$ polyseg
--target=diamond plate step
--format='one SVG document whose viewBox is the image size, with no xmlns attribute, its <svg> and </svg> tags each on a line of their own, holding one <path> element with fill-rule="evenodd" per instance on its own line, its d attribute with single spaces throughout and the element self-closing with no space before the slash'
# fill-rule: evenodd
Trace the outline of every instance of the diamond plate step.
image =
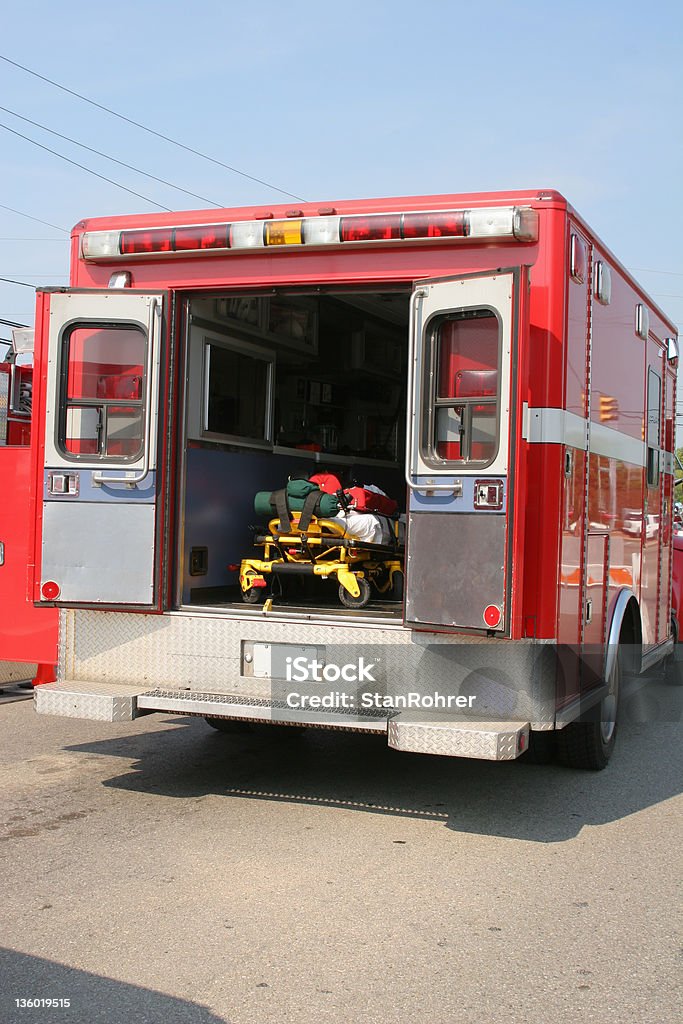
<svg viewBox="0 0 683 1024">
<path fill-rule="evenodd" d="M 136 715 L 136 697 L 149 687 L 110 683 L 84 682 L 65 682 L 40 685 L 34 689 L 35 710 L 41 714 L 109 722 L 131 721 Z"/>
<path fill-rule="evenodd" d="M 384 734 L 391 714 L 381 709 L 355 709 L 337 708 L 333 710 L 307 708 L 302 710 L 290 708 L 286 701 L 247 696 L 157 689 L 140 694 L 137 699 L 137 708 L 149 711 L 162 711 L 211 717 L 237 718 L 256 721 L 296 723 L 308 725 Z"/>
<path fill-rule="evenodd" d="M 388 746 L 402 751 L 493 760 L 512 760 L 519 756 L 528 748 L 530 723 L 526 722 L 433 722 L 417 720 L 407 720 L 397 717 L 388 724 Z"/>
</svg>

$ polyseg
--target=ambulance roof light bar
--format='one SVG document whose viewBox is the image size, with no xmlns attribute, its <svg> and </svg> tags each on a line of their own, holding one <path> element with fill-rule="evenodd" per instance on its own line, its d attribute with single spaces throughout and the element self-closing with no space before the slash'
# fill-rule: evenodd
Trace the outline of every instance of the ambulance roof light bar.
<svg viewBox="0 0 683 1024">
<path fill-rule="evenodd" d="M 320 247 L 333 245 L 397 243 L 463 239 L 487 241 L 511 239 L 522 242 L 536 241 L 538 237 L 538 214 L 529 207 L 494 207 L 477 209 L 424 211 L 381 214 L 301 217 L 274 220 L 265 219 L 184 226 L 84 232 L 81 242 L 81 254 L 85 260 L 108 260 L 134 257 L 221 252 L 245 252 L 264 249 L 290 249 L 294 247 Z"/>
</svg>

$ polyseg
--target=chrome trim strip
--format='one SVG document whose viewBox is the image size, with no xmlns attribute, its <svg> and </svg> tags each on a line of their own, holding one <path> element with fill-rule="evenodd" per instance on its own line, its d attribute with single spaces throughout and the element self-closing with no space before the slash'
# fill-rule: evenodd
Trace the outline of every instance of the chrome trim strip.
<svg viewBox="0 0 683 1024">
<path fill-rule="evenodd" d="M 592 454 L 618 459 L 620 461 L 644 468 L 646 464 L 646 448 L 643 441 L 611 428 L 592 422 L 590 430 L 590 450 Z"/>
<path fill-rule="evenodd" d="M 543 444 L 557 444 L 614 459 L 644 468 L 646 464 L 646 446 L 642 440 L 594 421 L 590 421 L 590 448 L 588 438 L 589 421 L 567 410 L 556 408 L 531 408 L 525 403 L 523 417 L 523 437 L 528 443 Z M 664 453 L 666 466 L 673 458 L 671 453 Z"/>
<path fill-rule="evenodd" d="M 585 451 L 588 447 L 588 420 L 564 409 L 554 408 L 531 408 L 524 402 L 523 421 L 524 425 L 523 436 L 530 443 L 553 444 L 560 444 Z"/>
</svg>

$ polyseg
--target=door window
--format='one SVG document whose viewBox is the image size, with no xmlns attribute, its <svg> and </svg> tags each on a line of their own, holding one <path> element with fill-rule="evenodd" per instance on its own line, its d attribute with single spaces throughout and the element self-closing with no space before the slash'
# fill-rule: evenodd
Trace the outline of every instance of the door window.
<svg viewBox="0 0 683 1024">
<path fill-rule="evenodd" d="M 660 473 L 659 464 L 659 455 L 661 432 L 661 379 L 658 373 L 650 368 L 648 372 L 647 407 L 646 432 L 647 458 L 647 481 L 648 487 L 655 488 L 659 486 Z"/>
<path fill-rule="evenodd" d="M 432 328 L 428 345 L 425 414 L 423 425 L 423 457 L 428 464 L 465 463 L 471 466 L 484 467 L 492 463 L 498 451 L 500 374 L 500 322 L 491 309 L 473 309 L 439 318 Z"/>
<path fill-rule="evenodd" d="M 133 325 L 88 325 L 72 325 L 64 335 L 62 353 L 62 394 L 59 436 L 59 446 L 66 456 L 133 462 L 141 456 L 143 443 L 144 369 L 147 337 L 142 329 Z"/>
</svg>

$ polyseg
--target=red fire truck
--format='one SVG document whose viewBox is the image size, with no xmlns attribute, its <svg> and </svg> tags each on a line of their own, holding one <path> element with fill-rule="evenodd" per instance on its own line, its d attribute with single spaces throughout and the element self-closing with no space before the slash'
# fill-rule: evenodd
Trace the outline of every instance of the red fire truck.
<svg viewBox="0 0 683 1024">
<path fill-rule="evenodd" d="M 36 689 L 37 712 L 115 721 L 155 712 L 202 716 L 217 729 L 255 721 L 380 732 L 399 750 L 502 759 L 556 744 L 565 762 L 578 767 L 604 768 L 614 747 L 622 682 L 670 655 L 677 627 L 671 604 L 674 420 L 677 352 L 676 328 L 558 192 L 533 190 L 201 211 L 83 221 L 72 232 L 71 288 L 39 291 L 36 322 L 35 443 L 31 493 L 30 596 L 40 610 L 60 610 L 58 680 Z M 399 506 L 380 541 L 355 540 L 342 493 L 337 515 L 327 519 L 288 506 L 292 481 L 314 490 L 312 479 L 335 479 L 345 493 L 384 493 Z M 266 495 L 265 524 L 254 512 L 254 494 Z"/>
</svg>

